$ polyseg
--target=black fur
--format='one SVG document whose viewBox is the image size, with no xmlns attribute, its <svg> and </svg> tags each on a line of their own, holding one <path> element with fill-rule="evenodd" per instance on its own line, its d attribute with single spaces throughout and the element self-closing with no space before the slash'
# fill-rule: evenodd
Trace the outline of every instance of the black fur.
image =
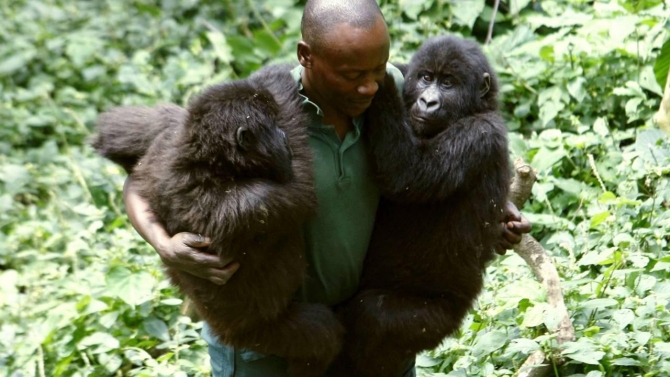
<svg viewBox="0 0 670 377">
<path fill-rule="evenodd" d="M 359 293 L 341 308 L 340 312 L 348 332 L 339 365 L 342 376 L 401 376 L 403 363 L 420 351 L 436 348 L 443 339 L 456 331 L 482 288 L 485 264 L 494 257 L 494 245 L 500 241 L 499 223 L 509 187 L 510 173 L 505 125 L 497 110 L 496 94 L 498 89 L 494 74 L 479 47 L 474 43 L 451 37 L 427 40 L 410 62 L 406 78 L 403 104 L 391 78 L 387 77 L 367 113 L 368 134 L 377 182 L 383 195 L 366 260 Z M 438 103 L 426 107 L 425 96 L 432 84 L 434 94 L 439 92 Z M 484 72 L 488 72 L 492 78 L 488 92 L 480 97 Z"/>
<path fill-rule="evenodd" d="M 133 106 L 117 107 L 100 115 L 97 122 L 97 133 L 91 142 L 96 152 L 120 165 L 130 174 L 139 160 L 145 153 L 158 134 L 165 129 L 175 128 L 184 123 L 188 115 L 188 110 L 176 105 L 167 103 L 157 105 L 153 107 Z"/>
<path fill-rule="evenodd" d="M 175 284 L 194 301 L 199 312 L 222 343 L 287 358 L 292 376 L 319 376 L 340 350 L 343 329 L 330 309 L 324 305 L 293 302 L 292 297 L 302 282 L 306 264 L 301 226 L 315 210 L 316 200 L 313 188 L 311 149 L 307 143 L 307 117 L 303 112 L 297 86 L 286 66 L 265 68 L 248 79 L 211 87 L 193 102 L 184 120 L 157 117 L 158 108 L 137 132 L 121 129 L 129 126 L 138 127 L 136 111 L 124 107 L 101 117 L 101 135 L 94 145 L 102 154 L 132 167 L 131 160 L 142 154 L 140 146 L 156 129 L 163 129 L 132 172 L 141 196 L 148 199 L 150 206 L 170 235 L 185 231 L 207 235 L 213 239 L 208 252 L 234 258 L 241 266 L 231 280 L 222 286 L 169 267 L 167 273 Z M 242 136 L 237 132 L 240 126 L 246 127 Z M 142 141 L 136 145 L 129 141 L 133 139 Z"/>
</svg>

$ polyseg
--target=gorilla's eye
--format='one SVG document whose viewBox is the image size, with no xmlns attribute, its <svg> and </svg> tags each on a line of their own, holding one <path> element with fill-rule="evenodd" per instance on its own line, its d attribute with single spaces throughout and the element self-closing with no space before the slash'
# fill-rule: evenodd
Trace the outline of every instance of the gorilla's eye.
<svg viewBox="0 0 670 377">
<path fill-rule="evenodd" d="M 430 73 L 424 73 L 422 76 L 422 80 L 426 82 L 432 82 L 434 78 L 432 74 Z"/>
<path fill-rule="evenodd" d="M 450 78 L 446 78 L 442 81 L 441 85 L 446 88 L 449 88 L 453 86 L 453 83 L 451 79 Z"/>
</svg>

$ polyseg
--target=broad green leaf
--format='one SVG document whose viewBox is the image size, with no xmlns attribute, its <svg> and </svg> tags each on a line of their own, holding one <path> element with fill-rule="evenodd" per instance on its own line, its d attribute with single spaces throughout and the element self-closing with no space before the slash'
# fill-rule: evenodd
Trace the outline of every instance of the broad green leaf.
<svg viewBox="0 0 670 377">
<path fill-rule="evenodd" d="M 612 361 L 613 366 L 614 365 L 623 366 L 636 366 L 640 365 L 640 361 L 630 358 L 622 357 L 624 358 L 617 358 Z"/>
<path fill-rule="evenodd" d="M 583 101 L 587 94 L 584 88 L 584 84 L 586 83 L 586 79 L 583 77 L 578 77 L 567 84 L 567 88 L 569 93 L 575 100 L 579 102 Z"/>
<path fill-rule="evenodd" d="M 603 222 L 610 216 L 610 212 L 609 211 L 605 211 L 595 215 L 591 217 L 590 226 L 591 228 L 595 228 Z"/>
<path fill-rule="evenodd" d="M 169 341 L 170 339 L 169 331 L 168 327 L 165 322 L 157 318 L 153 317 L 149 317 L 144 320 L 143 325 L 145 330 L 151 335 L 163 341 Z"/>
<path fill-rule="evenodd" d="M 155 282 L 154 276 L 144 271 L 134 273 L 123 267 L 114 267 L 106 274 L 107 296 L 117 297 L 130 305 L 139 305 L 153 297 L 153 289 Z"/>
<path fill-rule="evenodd" d="M 497 330 L 485 333 L 481 336 L 478 335 L 473 348 L 472 351 L 473 356 L 478 357 L 482 357 L 486 355 L 490 354 L 503 347 L 507 340 L 507 336 L 504 331 Z"/>
<path fill-rule="evenodd" d="M 657 84 L 662 88 L 666 88 L 667 79 L 670 68 L 670 39 L 668 39 L 663 45 L 659 54 L 656 59 L 653 69 Z"/>
<path fill-rule="evenodd" d="M 609 128 L 608 128 L 606 119 L 605 119 L 601 117 L 597 118 L 593 125 L 593 129 L 595 133 L 599 135 L 604 136 L 608 135 L 610 133 Z"/>
<path fill-rule="evenodd" d="M 593 299 L 580 303 L 580 307 L 584 309 L 600 309 L 613 306 L 617 306 L 619 304 L 617 300 L 613 299 L 603 298 L 598 299 Z"/>
<path fill-rule="evenodd" d="M 81 350 L 89 349 L 93 353 L 101 353 L 106 352 L 117 349 L 120 347 L 119 341 L 111 335 L 107 333 L 100 332 L 96 332 L 86 337 L 80 341 L 77 345 L 78 349 Z"/>
<path fill-rule="evenodd" d="M 619 324 L 619 328 L 623 330 L 627 326 L 632 323 L 635 318 L 635 315 L 632 310 L 628 309 L 620 309 L 622 310 L 617 310 L 612 313 L 612 318 Z"/>
<path fill-rule="evenodd" d="M 14 53 L 2 60 L 0 60 L 0 76 L 9 76 L 21 69 L 25 67 L 36 55 L 36 51 L 33 49 Z"/>
<path fill-rule="evenodd" d="M 399 0 L 399 6 L 407 16 L 411 19 L 416 20 L 421 12 L 432 5 L 433 1 L 415 0 Z"/>
<path fill-rule="evenodd" d="M 662 97 L 663 95 L 663 88 L 658 83 L 654 75 L 653 68 L 649 66 L 645 66 L 647 67 L 643 67 L 640 73 L 640 83 L 639 81 L 641 87 L 650 91 Z"/>
<path fill-rule="evenodd" d="M 433 358 L 426 355 L 421 354 L 416 357 L 416 365 L 423 368 L 429 368 L 437 365 L 441 363 L 441 360 L 437 358 Z"/>
<path fill-rule="evenodd" d="M 482 12 L 485 6 L 485 0 L 456 0 L 451 2 L 451 9 L 457 23 L 458 23 L 471 29 L 477 18 Z"/>
<path fill-rule="evenodd" d="M 630 37 L 634 34 L 639 18 L 636 16 L 628 15 L 630 16 L 623 16 L 612 20 L 611 25 L 609 32 L 609 35 L 611 39 L 611 43 L 616 44 L 621 44 L 626 39 Z"/>
<path fill-rule="evenodd" d="M 229 64 L 233 59 L 232 55 L 232 51 L 226 40 L 226 39 L 223 33 L 219 31 L 212 30 L 207 32 L 206 35 L 213 47 L 217 58 L 224 64 Z"/>
<path fill-rule="evenodd" d="M 518 353 L 529 354 L 540 349 L 540 345 L 535 341 L 530 339 L 522 338 L 512 340 L 506 349 L 506 353 Z"/>
<path fill-rule="evenodd" d="M 531 166 L 539 172 L 542 173 L 548 170 L 555 164 L 559 162 L 567 154 L 563 148 L 553 149 L 549 149 L 542 147 L 535 155 L 532 161 Z"/>
<path fill-rule="evenodd" d="M 526 327 L 535 327 L 543 324 L 543 317 L 544 313 L 547 308 L 545 305 L 537 304 L 527 310 L 523 318 L 523 322 L 522 322 L 521 326 Z"/>
<path fill-rule="evenodd" d="M 564 355 L 574 360 L 582 363 L 594 365 L 598 365 L 600 360 L 601 361 L 606 352 L 598 351 L 587 350 L 583 350 L 578 352 L 573 353 L 569 353 L 563 352 L 563 356 Z"/>
</svg>

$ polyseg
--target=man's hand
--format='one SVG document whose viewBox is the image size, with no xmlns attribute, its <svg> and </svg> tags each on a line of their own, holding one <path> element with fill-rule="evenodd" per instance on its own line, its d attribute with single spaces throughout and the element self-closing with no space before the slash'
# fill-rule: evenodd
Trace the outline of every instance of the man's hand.
<svg viewBox="0 0 670 377">
<path fill-rule="evenodd" d="M 529 233 L 531 229 L 531 224 L 520 212 L 514 204 L 508 201 L 504 206 L 502 224 L 501 222 L 502 234 L 500 243 L 496 249 L 496 252 L 501 255 L 504 255 L 508 249 L 512 249 L 514 245 L 520 243 L 523 233 Z"/>
<path fill-rule="evenodd" d="M 219 285 L 225 284 L 239 268 L 239 263 L 235 263 L 230 259 L 221 259 L 216 255 L 206 253 L 200 248 L 206 248 L 212 242 L 207 238 L 193 233 L 179 233 L 170 237 L 163 226 L 155 217 L 147 201 L 139 195 L 133 184 L 132 176 L 126 180 L 124 187 L 124 201 L 130 222 L 140 235 L 150 244 L 154 247 L 164 263 L 169 266 L 208 280 L 213 283 Z"/>
<path fill-rule="evenodd" d="M 215 255 L 205 252 L 202 248 L 208 247 L 211 241 L 207 238 L 196 234 L 183 232 L 174 235 L 173 237 L 163 239 L 160 245 L 155 245 L 157 252 L 166 266 L 178 269 L 196 276 L 206 279 L 215 284 L 220 285 L 225 284 L 239 268 L 239 263 L 233 262 L 232 259 L 222 259 Z"/>
</svg>

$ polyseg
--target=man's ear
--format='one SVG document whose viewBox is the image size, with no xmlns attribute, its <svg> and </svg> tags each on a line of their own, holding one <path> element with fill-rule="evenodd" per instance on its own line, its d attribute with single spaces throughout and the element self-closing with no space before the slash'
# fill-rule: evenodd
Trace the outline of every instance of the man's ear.
<svg viewBox="0 0 670 377">
<path fill-rule="evenodd" d="M 483 74 L 483 78 L 482 85 L 480 89 L 480 98 L 482 98 L 489 92 L 491 84 L 491 78 L 489 73 L 485 72 Z"/>
<path fill-rule="evenodd" d="M 304 41 L 299 41 L 297 48 L 297 56 L 299 61 L 302 66 L 306 68 L 310 68 L 312 64 L 312 54 L 311 47 Z"/>
</svg>

